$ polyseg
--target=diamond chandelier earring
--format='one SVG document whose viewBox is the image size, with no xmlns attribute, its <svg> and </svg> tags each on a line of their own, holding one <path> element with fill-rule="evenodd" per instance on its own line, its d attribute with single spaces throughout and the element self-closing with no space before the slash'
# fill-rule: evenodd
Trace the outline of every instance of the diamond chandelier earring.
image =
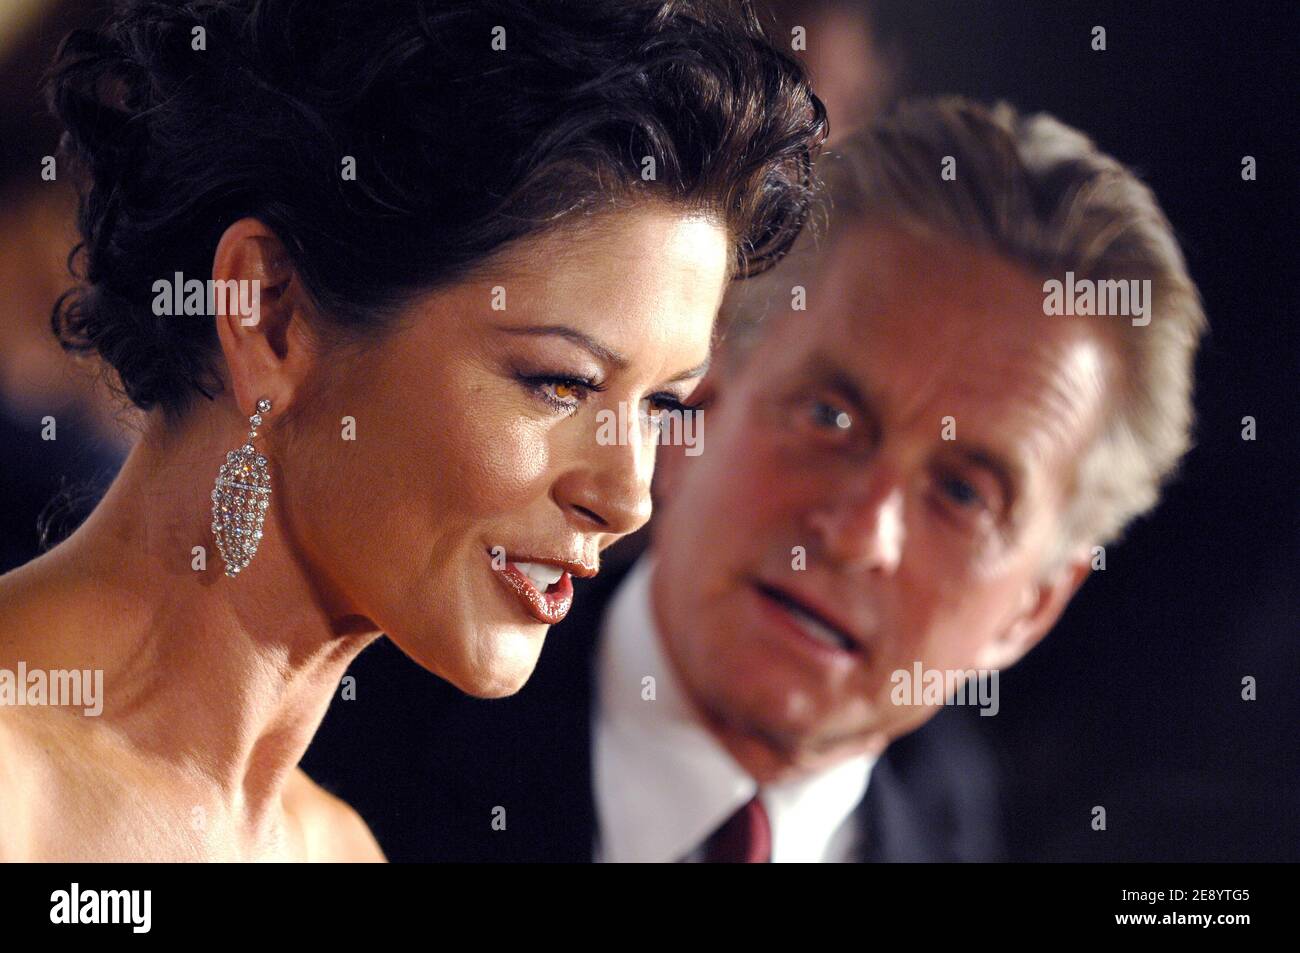
<svg viewBox="0 0 1300 953">
<path fill-rule="evenodd" d="M 217 476 L 212 494 L 212 530 L 220 553 L 225 563 L 225 576 L 233 578 L 248 565 L 255 554 L 263 534 L 263 523 L 271 495 L 270 476 L 266 457 L 256 452 L 252 444 L 262 422 L 262 415 L 271 412 L 271 402 L 264 398 L 257 400 L 256 413 L 250 416 L 248 440 L 241 448 L 228 452 Z"/>
</svg>

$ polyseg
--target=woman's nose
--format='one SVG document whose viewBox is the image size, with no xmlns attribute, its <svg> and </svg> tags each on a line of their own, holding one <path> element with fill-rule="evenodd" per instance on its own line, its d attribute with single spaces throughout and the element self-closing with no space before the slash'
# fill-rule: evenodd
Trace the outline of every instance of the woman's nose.
<svg viewBox="0 0 1300 953">
<path fill-rule="evenodd" d="M 654 467 L 655 446 L 652 441 L 639 439 L 633 434 L 633 439 L 602 442 L 594 441 L 582 450 L 581 461 L 555 482 L 553 497 L 568 519 L 584 532 L 598 532 L 616 536 L 626 535 L 644 526 L 651 514 L 650 486 Z"/>
</svg>

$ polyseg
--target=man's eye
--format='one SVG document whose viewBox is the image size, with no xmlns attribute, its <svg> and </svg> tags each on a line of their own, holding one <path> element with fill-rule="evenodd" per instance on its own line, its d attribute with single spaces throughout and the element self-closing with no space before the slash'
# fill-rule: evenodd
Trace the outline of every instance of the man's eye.
<svg viewBox="0 0 1300 953">
<path fill-rule="evenodd" d="M 813 420 L 819 426 L 827 428 L 833 431 L 846 431 L 851 428 L 853 423 L 852 418 L 848 412 L 837 406 L 824 401 L 815 401 L 813 407 Z"/>
<path fill-rule="evenodd" d="M 976 489 L 968 481 L 955 477 L 945 477 L 940 482 L 941 489 L 948 498 L 962 508 L 971 508 L 984 505 L 984 501 Z"/>
</svg>

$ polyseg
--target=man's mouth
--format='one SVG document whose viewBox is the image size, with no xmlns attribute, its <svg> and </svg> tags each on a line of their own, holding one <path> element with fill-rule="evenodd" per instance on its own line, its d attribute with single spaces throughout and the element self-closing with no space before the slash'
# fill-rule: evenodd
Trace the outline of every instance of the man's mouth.
<svg viewBox="0 0 1300 953">
<path fill-rule="evenodd" d="M 802 632 L 821 645 L 837 651 L 858 655 L 864 654 L 864 650 L 860 643 L 844 629 L 813 607 L 785 591 L 758 581 L 755 586 L 763 597 L 781 607 L 793 620 Z"/>
</svg>

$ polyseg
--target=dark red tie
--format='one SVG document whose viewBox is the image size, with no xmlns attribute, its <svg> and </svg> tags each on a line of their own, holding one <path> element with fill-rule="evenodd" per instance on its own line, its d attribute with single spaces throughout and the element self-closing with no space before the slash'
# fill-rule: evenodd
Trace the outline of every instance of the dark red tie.
<svg viewBox="0 0 1300 953">
<path fill-rule="evenodd" d="M 759 798 L 755 796 L 734 813 L 706 842 L 704 861 L 708 863 L 768 863 L 771 859 L 771 831 L 768 816 Z"/>
</svg>

